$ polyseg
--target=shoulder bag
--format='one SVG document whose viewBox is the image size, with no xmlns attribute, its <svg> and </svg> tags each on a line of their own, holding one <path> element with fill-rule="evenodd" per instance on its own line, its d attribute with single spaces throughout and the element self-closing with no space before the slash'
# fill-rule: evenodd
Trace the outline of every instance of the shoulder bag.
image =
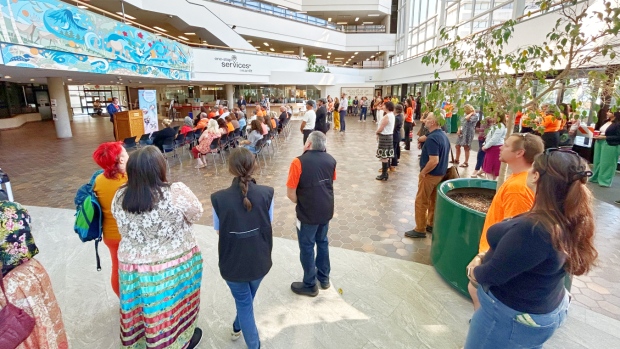
<svg viewBox="0 0 620 349">
<path fill-rule="evenodd" d="M 7 349 L 14 349 L 22 343 L 25 339 L 29 337 L 35 326 L 35 320 L 23 310 L 10 303 L 5 291 L 2 276 L 0 273 L 0 286 L 7 304 L 0 310 L 0 348 Z"/>
</svg>

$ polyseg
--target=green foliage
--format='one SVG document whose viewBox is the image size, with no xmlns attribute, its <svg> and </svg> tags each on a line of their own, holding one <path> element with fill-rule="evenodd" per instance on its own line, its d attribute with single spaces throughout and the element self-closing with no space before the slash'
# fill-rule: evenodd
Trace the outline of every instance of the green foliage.
<svg viewBox="0 0 620 349">
<path fill-rule="evenodd" d="M 330 73 L 330 72 L 325 66 L 316 64 L 316 55 L 312 55 L 308 57 L 308 66 L 306 71 L 308 72 L 325 73 Z"/>
</svg>

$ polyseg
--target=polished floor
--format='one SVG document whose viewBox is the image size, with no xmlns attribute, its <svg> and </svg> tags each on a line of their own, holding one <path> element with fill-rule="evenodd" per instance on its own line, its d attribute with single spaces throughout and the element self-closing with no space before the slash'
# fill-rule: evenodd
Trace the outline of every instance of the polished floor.
<svg viewBox="0 0 620 349">
<path fill-rule="evenodd" d="M 255 300 L 255 312 L 263 349 L 415 349 L 419 348 L 456 349 L 463 347 L 472 310 L 469 301 L 455 293 L 429 265 L 335 247 L 330 248 L 332 287 L 313 298 L 298 296 L 290 292 L 290 283 L 302 279 L 297 242 L 283 238 L 274 238 L 273 266 L 261 284 Z M 41 252 L 37 257 L 49 273 L 63 316 L 71 347 L 77 349 L 110 349 L 120 347 L 118 299 L 109 286 L 110 256 L 105 246 L 101 246 L 102 272 L 96 272 L 93 244 L 82 244 L 72 233 L 73 210 L 36 207 L 28 207 L 33 221 L 32 229 L 35 240 Z M 205 334 L 199 349 L 247 348 L 242 340 L 231 342 L 230 331 L 235 313 L 234 301 L 227 286 L 219 274 L 217 262 L 217 236 L 211 227 L 196 225 L 194 231 L 204 257 L 200 312 L 197 324 Z M 620 322 L 573 303 L 565 324 L 546 345 L 546 349 L 620 348 Z"/>
<path fill-rule="evenodd" d="M 347 118 L 347 131 L 344 135 L 329 131 L 328 136 L 328 150 L 338 161 L 338 178 L 335 183 L 336 213 L 330 224 L 330 246 L 430 265 L 430 238 L 414 240 L 404 237 L 404 232 L 414 227 L 413 206 L 417 190 L 418 150 L 404 151 L 397 172 L 391 174 L 388 183 L 374 180 L 380 163 L 375 158 L 374 122 L 359 123 L 353 118 Z M 78 187 L 89 179 L 96 166 L 90 155 L 99 143 L 111 140 L 111 124 L 104 118 L 79 117 L 72 124 L 74 138 L 61 140 L 56 139 L 53 122 L 30 123 L 16 130 L 0 131 L 0 165 L 10 176 L 16 200 L 27 205 L 72 209 L 74 194 Z M 572 291 L 577 305 L 614 319 L 620 320 L 620 230 L 620 207 L 596 199 L 595 204 L 597 229 L 596 244 L 600 254 L 599 265 L 590 275 L 575 278 Z M 294 206 L 286 197 L 286 180 L 290 161 L 302 152 L 301 133 L 293 131 L 289 139 L 281 143 L 274 155 L 256 178 L 259 183 L 275 187 L 274 236 L 296 240 Z M 181 161 L 171 160 L 170 181 L 184 181 L 204 204 L 205 213 L 199 224 L 212 225 L 210 193 L 230 185 L 232 177 L 218 161 L 218 173 L 210 162 L 207 169 L 195 170 L 186 151 L 181 157 Z M 620 176 L 612 188 L 592 187 L 598 197 L 602 191 L 607 200 L 613 196 L 620 198 Z M 465 176 L 472 172 L 476 153 L 471 153 L 470 167 L 461 174 Z M 299 123 L 293 122 L 294 129 Z"/>
</svg>

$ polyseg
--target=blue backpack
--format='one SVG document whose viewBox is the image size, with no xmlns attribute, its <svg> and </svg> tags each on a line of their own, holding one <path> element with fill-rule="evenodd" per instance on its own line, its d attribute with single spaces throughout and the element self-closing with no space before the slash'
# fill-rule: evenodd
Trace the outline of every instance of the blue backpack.
<svg viewBox="0 0 620 349">
<path fill-rule="evenodd" d="M 98 169 L 93 175 L 89 183 L 85 184 L 79 188 L 74 199 L 76 207 L 74 230 L 78 235 L 82 242 L 95 241 L 95 250 L 96 254 L 97 270 L 101 271 L 100 258 L 98 252 L 98 245 L 102 238 L 102 212 L 100 204 L 94 191 L 94 183 L 97 176 L 104 172 Z"/>
</svg>

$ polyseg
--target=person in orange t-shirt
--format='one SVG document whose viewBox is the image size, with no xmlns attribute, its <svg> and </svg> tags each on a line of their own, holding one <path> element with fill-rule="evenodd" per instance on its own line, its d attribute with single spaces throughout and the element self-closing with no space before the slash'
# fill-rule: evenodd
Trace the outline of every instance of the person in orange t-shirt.
<svg viewBox="0 0 620 349">
<path fill-rule="evenodd" d="M 413 118 L 413 113 L 415 109 L 415 101 L 411 99 L 407 99 L 405 102 L 407 107 L 406 110 L 406 116 L 404 122 L 405 144 L 405 150 L 410 150 L 410 145 L 411 139 L 409 136 L 415 125 Z"/>
<path fill-rule="evenodd" d="M 532 208 L 534 201 L 534 193 L 528 187 L 526 181 L 528 172 L 531 168 L 536 157 L 544 151 L 544 145 L 542 140 L 539 136 L 527 133 L 521 134 L 513 134 L 506 140 L 500 151 L 500 160 L 506 163 L 512 174 L 506 180 L 497 190 L 490 207 L 487 213 L 479 244 L 479 253 L 472 262 L 482 259 L 490 247 L 486 235 L 488 230 L 491 226 L 504 220 L 526 212 Z M 480 304 L 477 297 L 476 289 L 470 282 L 468 289 L 473 301 L 475 310 L 479 308 Z"/>
<path fill-rule="evenodd" d="M 103 242 L 109 249 L 112 263 L 111 272 L 111 283 L 114 293 L 120 298 L 118 266 L 118 250 L 121 238 L 116 221 L 112 214 L 111 209 L 112 201 L 118 188 L 127 182 L 126 167 L 129 156 L 121 142 L 107 142 L 100 145 L 93 154 L 93 158 L 98 165 L 105 171 L 96 177 L 93 189 L 98 198 L 103 215 L 102 223 L 103 237 Z"/>
<path fill-rule="evenodd" d="M 549 114 L 545 115 L 541 124 L 545 129 L 542 138 L 546 149 L 551 148 L 555 148 L 559 147 L 560 141 L 560 130 L 562 126 L 562 118 L 548 113 Z"/>
</svg>

